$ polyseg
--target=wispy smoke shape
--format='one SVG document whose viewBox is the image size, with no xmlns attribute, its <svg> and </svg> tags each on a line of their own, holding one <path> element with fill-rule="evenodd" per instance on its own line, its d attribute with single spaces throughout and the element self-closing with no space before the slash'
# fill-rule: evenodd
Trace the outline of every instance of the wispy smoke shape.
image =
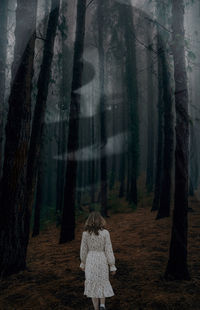
<svg viewBox="0 0 200 310">
<path fill-rule="evenodd" d="M 54 159 L 61 160 L 68 160 L 87 161 L 91 161 L 91 160 L 100 158 L 102 156 L 110 156 L 115 154 L 119 154 L 128 150 L 128 146 L 129 132 L 124 132 L 108 138 L 106 144 L 104 145 L 98 144 L 94 144 L 90 146 L 83 148 L 82 148 L 75 152 L 70 152 L 69 154 L 65 153 L 66 154 L 58 155 L 54 156 Z"/>
<path fill-rule="evenodd" d="M 115 1 L 120 3 L 123 4 L 128 5 L 132 5 L 133 6 L 137 4 L 137 1 L 135 0 L 115 0 Z"/>
<path fill-rule="evenodd" d="M 117 0 L 115 1 L 123 4 L 130 5 L 132 4 L 132 1 L 130 0 Z"/>
</svg>

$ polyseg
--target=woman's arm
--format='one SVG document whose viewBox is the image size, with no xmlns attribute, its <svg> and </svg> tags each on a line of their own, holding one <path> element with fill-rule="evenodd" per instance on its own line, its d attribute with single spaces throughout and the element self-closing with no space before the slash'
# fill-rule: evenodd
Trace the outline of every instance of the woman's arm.
<svg viewBox="0 0 200 310">
<path fill-rule="evenodd" d="M 110 271 L 116 271 L 117 269 L 115 265 L 115 259 L 112 247 L 112 245 L 110 237 L 110 233 L 106 230 L 105 245 L 105 254 L 107 258 L 108 263 L 110 267 Z"/>
<path fill-rule="evenodd" d="M 85 268 L 85 264 L 88 251 L 87 240 L 86 232 L 85 231 L 82 233 L 82 237 L 80 251 L 80 257 L 81 261 L 80 268 L 84 270 Z"/>
</svg>

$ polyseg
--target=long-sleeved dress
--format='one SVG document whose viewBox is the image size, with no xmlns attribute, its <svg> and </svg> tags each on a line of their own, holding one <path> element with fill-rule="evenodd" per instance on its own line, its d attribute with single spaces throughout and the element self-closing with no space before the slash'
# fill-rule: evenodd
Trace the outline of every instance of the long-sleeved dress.
<svg viewBox="0 0 200 310">
<path fill-rule="evenodd" d="M 113 252 L 111 240 L 109 231 L 105 229 L 99 231 L 99 235 L 91 234 L 86 231 L 83 232 L 82 237 L 80 251 L 80 256 L 81 262 L 80 267 L 85 269 L 85 283 L 84 294 L 88 297 L 94 297 L 98 298 L 109 297 L 113 296 L 114 294 L 112 287 L 109 280 L 109 270 L 114 271 L 118 269 L 115 266 L 115 258 Z"/>
</svg>

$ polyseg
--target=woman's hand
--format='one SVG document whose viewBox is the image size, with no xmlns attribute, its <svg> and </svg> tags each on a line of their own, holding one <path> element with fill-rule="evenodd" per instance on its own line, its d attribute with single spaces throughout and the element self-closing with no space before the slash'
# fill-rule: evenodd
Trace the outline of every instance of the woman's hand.
<svg viewBox="0 0 200 310">
<path fill-rule="evenodd" d="M 85 263 L 81 262 L 80 267 L 82 271 L 85 271 Z"/>
</svg>

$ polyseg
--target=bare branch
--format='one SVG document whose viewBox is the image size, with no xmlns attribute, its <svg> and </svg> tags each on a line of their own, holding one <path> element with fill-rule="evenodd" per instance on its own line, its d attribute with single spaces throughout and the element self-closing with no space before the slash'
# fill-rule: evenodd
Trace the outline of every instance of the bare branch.
<svg viewBox="0 0 200 310">
<path fill-rule="evenodd" d="M 148 20 L 150 22 L 156 24 L 156 25 L 161 27 L 162 28 L 166 31 L 172 34 L 173 32 L 168 29 L 163 25 L 156 20 L 154 19 L 148 18 L 150 17 L 145 16 L 144 18 Z"/>
<path fill-rule="evenodd" d="M 94 3 L 94 0 L 92 0 L 87 4 L 86 9 L 92 4 L 93 1 Z"/>
<path fill-rule="evenodd" d="M 37 36 L 36 35 L 36 39 L 39 39 L 45 41 L 47 40 L 41 37 Z"/>
</svg>

